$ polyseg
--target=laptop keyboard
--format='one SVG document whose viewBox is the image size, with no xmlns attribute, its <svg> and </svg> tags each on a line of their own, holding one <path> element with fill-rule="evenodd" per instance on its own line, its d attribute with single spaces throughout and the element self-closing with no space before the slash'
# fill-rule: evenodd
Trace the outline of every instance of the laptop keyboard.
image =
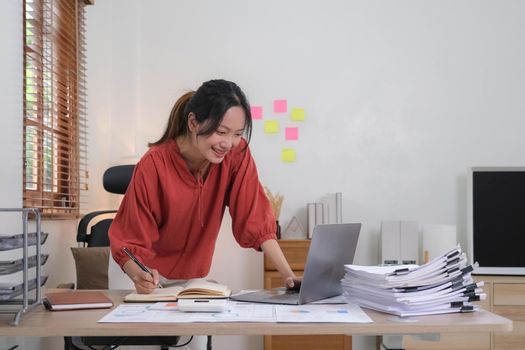
<svg viewBox="0 0 525 350">
<path fill-rule="evenodd" d="M 282 300 L 280 301 L 287 300 L 292 300 L 290 301 L 297 300 L 299 296 L 299 295 L 298 291 L 291 290 L 287 290 L 282 294 L 274 295 L 270 297 L 270 299 L 275 300 Z"/>
</svg>

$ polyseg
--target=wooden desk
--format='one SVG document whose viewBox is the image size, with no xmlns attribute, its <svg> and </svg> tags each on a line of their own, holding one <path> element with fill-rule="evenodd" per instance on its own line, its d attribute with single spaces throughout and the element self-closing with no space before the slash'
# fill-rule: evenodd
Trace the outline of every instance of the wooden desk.
<svg viewBox="0 0 525 350">
<path fill-rule="evenodd" d="M 417 322 L 398 322 L 390 315 L 364 309 L 374 322 L 369 324 L 346 324 L 324 323 L 295 324 L 291 323 L 188 323 L 180 324 L 152 323 L 100 324 L 96 322 L 111 310 L 107 309 L 52 312 L 45 310 L 42 305 L 27 314 L 23 315 L 19 326 L 11 326 L 12 315 L 0 315 L 0 336 L 26 336 L 39 337 L 62 336 L 154 336 L 183 335 L 303 335 L 307 334 L 326 335 L 344 334 L 349 335 L 413 334 L 430 333 L 465 333 L 508 332 L 512 330 L 512 321 L 487 311 L 464 314 L 456 314 L 416 317 Z M 129 291 L 106 291 L 105 293 L 118 305 Z"/>
</svg>

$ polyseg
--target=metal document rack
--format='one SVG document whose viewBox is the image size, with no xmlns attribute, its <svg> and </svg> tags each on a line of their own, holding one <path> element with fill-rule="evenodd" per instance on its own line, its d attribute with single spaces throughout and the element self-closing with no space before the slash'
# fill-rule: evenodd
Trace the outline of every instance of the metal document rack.
<svg viewBox="0 0 525 350">
<path fill-rule="evenodd" d="M 42 303 L 41 288 L 47 278 L 42 276 L 41 267 L 47 259 L 47 255 L 41 254 L 41 246 L 45 241 L 47 237 L 47 233 L 41 233 L 41 218 L 39 209 L 25 208 L 0 208 L 0 214 L 20 212 L 22 217 L 22 233 L 11 235 L 0 235 L 0 252 L 22 248 L 22 258 L 14 260 L 3 261 L 0 254 L 0 275 L 7 275 L 22 271 L 22 282 L 13 284 L 9 283 L 2 283 L 0 286 L 0 313 L 10 313 L 14 314 L 14 318 L 11 324 L 16 326 L 19 324 L 21 316 Z M 29 216 L 34 214 L 35 224 L 35 232 L 29 232 Z M 36 255 L 29 257 L 29 246 L 35 245 Z M 35 267 L 35 278 L 29 280 L 29 269 Z"/>
</svg>

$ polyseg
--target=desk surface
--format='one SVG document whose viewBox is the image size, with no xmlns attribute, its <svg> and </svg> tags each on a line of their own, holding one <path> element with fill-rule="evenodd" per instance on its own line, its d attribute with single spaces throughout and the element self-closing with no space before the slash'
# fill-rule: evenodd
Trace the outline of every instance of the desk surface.
<svg viewBox="0 0 525 350">
<path fill-rule="evenodd" d="M 411 318 L 409 322 L 403 321 L 394 316 L 364 309 L 374 322 L 367 324 L 305 323 L 192 323 L 176 324 L 156 323 L 100 324 L 96 322 L 111 310 L 107 309 L 68 311 L 54 312 L 46 311 L 43 306 L 39 306 L 21 317 L 20 326 L 10 326 L 14 315 L 0 315 L 0 336 L 32 336 L 36 337 L 59 336 L 152 336 L 181 335 L 288 335 L 323 334 L 332 335 L 337 334 L 360 335 L 403 334 L 439 333 L 455 333 L 468 332 L 472 333 L 505 332 L 512 330 L 512 321 L 484 310 L 472 313 L 423 316 Z M 104 291 L 118 306 L 129 291 L 113 291 Z"/>
</svg>

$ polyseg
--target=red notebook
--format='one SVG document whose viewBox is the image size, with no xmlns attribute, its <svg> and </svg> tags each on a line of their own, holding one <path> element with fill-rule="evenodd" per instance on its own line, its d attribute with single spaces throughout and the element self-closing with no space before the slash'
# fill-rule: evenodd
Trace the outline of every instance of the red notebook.
<svg viewBox="0 0 525 350">
<path fill-rule="evenodd" d="M 46 294 L 46 298 L 44 299 L 44 303 L 47 309 L 53 311 L 88 309 L 109 308 L 113 306 L 113 303 L 106 295 L 101 292 L 85 291 L 70 291 L 68 292 L 50 293 Z"/>
</svg>

